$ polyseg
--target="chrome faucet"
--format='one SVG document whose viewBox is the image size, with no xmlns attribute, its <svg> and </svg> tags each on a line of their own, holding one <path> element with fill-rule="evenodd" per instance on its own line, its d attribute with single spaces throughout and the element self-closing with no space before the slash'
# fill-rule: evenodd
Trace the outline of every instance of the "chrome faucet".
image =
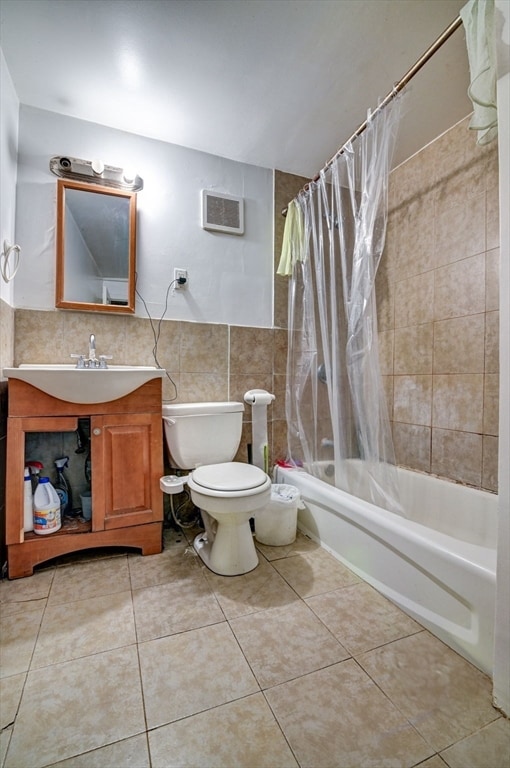
<svg viewBox="0 0 510 768">
<path fill-rule="evenodd" d="M 92 362 L 96 360 L 95 334 L 90 334 L 89 345 L 89 362 Z"/>
<path fill-rule="evenodd" d="M 96 350 L 95 335 L 90 333 L 89 344 L 88 359 L 83 355 L 71 354 L 71 358 L 77 358 L 78 360 L 76 368 L 82 369 L 86 368 L 107 369 L 108 366 L 106 361 L 112 359 L 112 356 L 106 355 L 100 355 L 98 359 L 96 356 Z"/>
</svg>

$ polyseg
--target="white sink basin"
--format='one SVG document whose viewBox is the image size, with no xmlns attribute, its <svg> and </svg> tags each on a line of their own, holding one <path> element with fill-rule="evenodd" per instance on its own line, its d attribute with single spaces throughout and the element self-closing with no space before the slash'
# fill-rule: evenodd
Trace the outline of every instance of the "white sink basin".
<svg viewBox="0 0 510 768">
<path fill-rule="evenodd" d="M 21 380 L 56 398 L 72 403 L 89 404 L 113 401 L 130 393 L 151 379 L 162 378 L 165 374 L 164 369 L 148 366 L 122 366 L 111 365 L 106 369 L 78 369 L 73 365 L 22 364 L 17 368 L 3 368 L 4 378 L 13 378 Z"/>
</svg>

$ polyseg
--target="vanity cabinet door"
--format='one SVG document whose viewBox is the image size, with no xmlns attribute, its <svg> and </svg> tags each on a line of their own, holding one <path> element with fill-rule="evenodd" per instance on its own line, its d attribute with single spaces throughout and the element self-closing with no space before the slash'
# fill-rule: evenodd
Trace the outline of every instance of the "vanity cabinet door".
<svg viewBox="0 0 510 768">
<path fill-rule="evenodd" d="M 92 498 L 92 530 L 97 531 L 163 521 L 162 495 L 159 486 L 163 468 L 161 414 L 143 414 L 127 414 L 99 415 L 91 417 Z"/>
</svg>

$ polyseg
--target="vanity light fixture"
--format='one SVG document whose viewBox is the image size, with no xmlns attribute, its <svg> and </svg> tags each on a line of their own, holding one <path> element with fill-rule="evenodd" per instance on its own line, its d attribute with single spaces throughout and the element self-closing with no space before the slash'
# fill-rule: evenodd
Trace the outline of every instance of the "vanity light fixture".
<svg viewBox="0 0 510 768">
<path fill-rule="evenodd" d="M 77 181 L 86 182 L 128 191 L 140 191 L 143 187 L 143 179 L 134 173 L 122 168 L 107 165 L 98 159 L 91 161 L 65 156 L 55 156 L 50 159 L 49 167 L 51 172 L 60 177 Z"/>
</svg>

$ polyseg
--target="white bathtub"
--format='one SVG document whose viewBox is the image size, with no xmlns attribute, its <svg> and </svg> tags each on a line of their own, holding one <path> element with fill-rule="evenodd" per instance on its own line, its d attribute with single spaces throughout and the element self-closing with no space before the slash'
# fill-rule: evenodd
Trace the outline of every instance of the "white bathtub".
<svg viewBox="0 0 510 768">
<path fill-rule="evenodd" d="M 401 501 L 407 517 L 402 517 L 354 497 L 299 469 L 288 469 L 277 467 L 275 482 L 292 484 L 299 489 L 306 508 L 298 512 L 298 527 L 434 634 L 487 674 L 492 675 L 494 611 L 496 578 L 497 496 L 423 474 L 398 468 Z"/>
</svg>

